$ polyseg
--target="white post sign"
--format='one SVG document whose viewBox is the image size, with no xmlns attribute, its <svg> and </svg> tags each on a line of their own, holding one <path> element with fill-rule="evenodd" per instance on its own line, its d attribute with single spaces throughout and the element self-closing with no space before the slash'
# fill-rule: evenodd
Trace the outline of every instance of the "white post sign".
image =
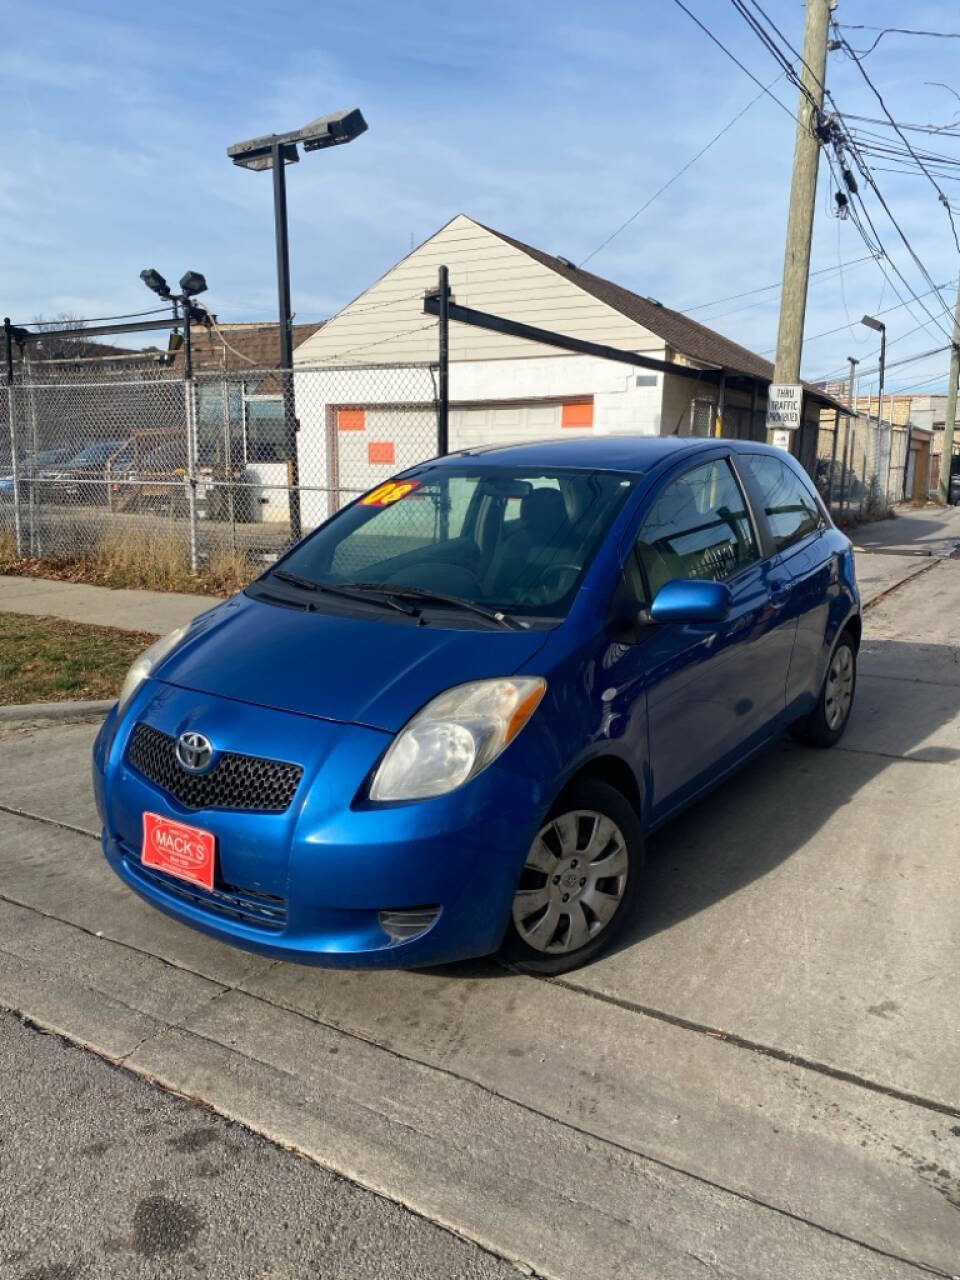
<svg viewBox="0 0 960 1280">
<path fill-rule="evenodd" d="M 776 432 L 774 443 L 784 448 L 789 448 L 789 433 L 800 429 L 803 391 L 801 384 L 773 384 L 769 387 L 767 404 L 766 428 L 768 433 Z"/>
</svg>

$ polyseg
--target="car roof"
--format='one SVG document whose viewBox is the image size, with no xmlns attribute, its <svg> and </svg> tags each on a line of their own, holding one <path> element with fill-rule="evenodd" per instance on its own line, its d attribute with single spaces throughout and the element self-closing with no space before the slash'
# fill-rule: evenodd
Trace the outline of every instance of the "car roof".
<svg viewBox="0 0 960 1280">
<path fill-rule="evenodd" d="M 776 453 L 780 451 L 758 442 L 700 437 L 654 436 L 637 434 L 597 435 L 591 434 L 578 437 L 552 439 L 519 444 L 480 446 L 457 451 L 437 460 L 441 465 L 461 463 L 466 460 L 484 465 L 564 467 L 644 473 L 684 453 L 691 455 L 709 450 L 721 445 L 737 452 L 745 450 Z"/>
</svg>

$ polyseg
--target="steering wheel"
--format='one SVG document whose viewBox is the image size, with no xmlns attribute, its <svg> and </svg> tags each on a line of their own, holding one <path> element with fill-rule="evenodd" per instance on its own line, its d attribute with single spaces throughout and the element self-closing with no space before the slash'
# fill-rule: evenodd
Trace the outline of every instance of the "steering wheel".
<svg viewBox="0 0 960 1280">
<path fill-rule="evenodd" d="M 582 566 L 571 562 L 562 562 L 548 566 L 538 575 L 534 587 L 549 587 L 551 584 L 557 586 L 561 585 L 563 581 L 562 575 L 567 574 L 571 575 L 571 581 L 580 575 Z"/>
</svg>

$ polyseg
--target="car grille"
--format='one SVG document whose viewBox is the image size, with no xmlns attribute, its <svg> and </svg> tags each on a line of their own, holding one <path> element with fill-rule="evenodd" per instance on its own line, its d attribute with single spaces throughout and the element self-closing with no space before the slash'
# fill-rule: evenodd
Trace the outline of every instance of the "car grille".
<svg viewBox="0 0 960 1280">
<path fill-rule="evenodd" d="M 234 753 L 223 753 L 208 772 L 196 775 L 183 768 L 175 755 L 176 739 L 149 725 L 139 723 L 133 731 L 126 757 L 135 770 L 164 790 L 189 809 L 283 812 L 289 808 L 303 773 L 301 765 Z"/>
<path fill-rule="evenodd" d="M 224 883 L 218 884 L 211 890 L 178 879 L 161 871 L 145 866 L 132 846 L 122 844 L 121 848 L 127 868 L 133 878 L 155 887 L 189 904 L 255 927 L 277 931 L 282 930 L 287 922 L 287 901 L 281 897 L 257 892 Z"/>
</svg>

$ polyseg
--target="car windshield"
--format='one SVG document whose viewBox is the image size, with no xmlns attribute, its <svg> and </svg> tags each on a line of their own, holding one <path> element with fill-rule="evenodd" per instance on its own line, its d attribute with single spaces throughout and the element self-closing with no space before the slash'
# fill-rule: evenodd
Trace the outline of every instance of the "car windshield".
<svg viewBox="0 0 960 1280">
<path fill-rule="evenodd" d="M 272 572 L 314 588 L 377 587 L 409 599 L 419 594 L 424 605 L 445 603 L 436 596 L 455 597 L 460 603 L 506 614 L 553 618 L 565 616 L 589 564 L 636 481 L 637 475 L 569 469 L 496 468 L 456 469 L 448 466 L 410 474 L 386 483 L 356 501 L 299 546 Z"/>
</svg>

